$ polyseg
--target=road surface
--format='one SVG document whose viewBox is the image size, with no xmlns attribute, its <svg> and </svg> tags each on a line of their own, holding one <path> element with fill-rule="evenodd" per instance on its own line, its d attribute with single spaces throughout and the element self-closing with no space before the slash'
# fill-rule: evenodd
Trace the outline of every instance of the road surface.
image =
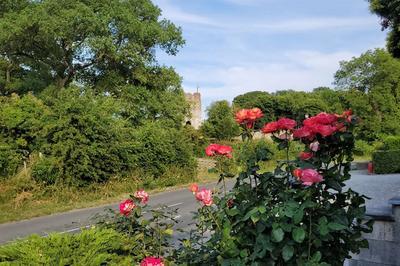
<svg viewBox="0 0 400 266">
<path fill-rule="evenodd" d="M 71 233 L 79 231 L 83 227 L 89 226 L 93 222 L 92 218 L 97 214 L 109 208 L 118 209 L 118 203 L 99 207 L 76 210 L 63 213 L 10 223 L 0 224 L 0 243 L 5 243 L 35 233 L 41 235 L 45 235 L 51 232 Z M 384 175 L 367 175 L 366 170 L 352 171 L 352 178 L 346 184 L 354 190 L 373 198 L 367 202 L 367 209 L 386 208 L 390 207 L 386 201 L 395 196 L 400 196 L 400 174 Z M 165 192 L 152 195 L 149 202 L 151 206 L 162 204 L 172 207 L 179 208 L 177 217 L 180 222 L 179 227 L 184 228 L 192 222 L 192 212 L 196 210 L 199 206 L 191 192 L 186 189 L 180 189 L 178 190 Z M 210 184 L 205 187 L 212 187 L 216 184 Z M 230 187 L 233 182 L 229 182 Z"/>
</svg>

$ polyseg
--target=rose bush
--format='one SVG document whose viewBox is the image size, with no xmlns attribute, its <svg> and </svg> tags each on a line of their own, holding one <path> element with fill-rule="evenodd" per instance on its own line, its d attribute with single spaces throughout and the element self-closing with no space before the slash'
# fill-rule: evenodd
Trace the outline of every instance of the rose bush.
<svg viewBox="0 0 400 266">
<path fill-rule="evenodd" d="M 322 113 L 304 120 L 297 128 L 297 121 L 285 118 L 268 123 L 262 129 L 262 133 L 271 134 L 272 139 L 277 142 L 279 149 L 287 150 L 287 159 L 277 163 L 277 168 L 272 172 L 260 172 L 259 162 L 266 158 L 262 156 L 246 161 L 246 170 L 238 175 L 234 188 L 228 192 L 215 192 L 211 204 L 202 204 L 197 213 L 197 231 L 191 233 L 191 238 L 186 241 L 175 259 L 178 264 L 199 265 L 343 265 L 344 260 L 368 245 L 367 241 L 361 237 L 363 232 L 372 232 L 372 222 L 363 220 L 365 213 L 365 197 L 346 187 L 344 182 L 350 178 L 350 164 L 353 159 L 354 138 L 352 133 L 357 120 L 349 110 L 341 115 Z M 236 115 L 237 122 L 243 125 L 243 139 L 250 143 L 254 132 L 250 123 L 246 120 L 250 109 L 239 111 Z M 304 145 L 304 150 L 298 158 L 289 158 L 288 148 L 294 140 Z M 265 154 L 265 152 L 255 151 L 254 154 Z"/>
</svg>

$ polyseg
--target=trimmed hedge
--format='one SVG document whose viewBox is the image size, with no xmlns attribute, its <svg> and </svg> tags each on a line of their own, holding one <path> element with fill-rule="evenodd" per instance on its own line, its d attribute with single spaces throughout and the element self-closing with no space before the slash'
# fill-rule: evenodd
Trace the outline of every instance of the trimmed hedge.
<svg viewBox="0 0 400 266">
<path fill-rule="evenodd" d="M 387 136 L 383 141 L 384 144 L 383 145 L 382 150 L 400 150 L 400 136 Z"/>
<path fill-rule="evenodd" d="M 372 157 L 374 168 L 374 172 L 378 174 L 399 173 L 400 173 L 400 150 L 391 150 L 387 151 L 377 151 L 373 153 Z"/>
</svg>

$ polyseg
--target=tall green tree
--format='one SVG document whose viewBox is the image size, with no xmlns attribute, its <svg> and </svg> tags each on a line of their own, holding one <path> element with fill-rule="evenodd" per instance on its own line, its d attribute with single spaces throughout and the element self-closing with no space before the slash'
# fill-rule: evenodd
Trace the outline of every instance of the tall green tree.
<svg viewBox="0 0 400 266">
<path fill-rule="evenodd" d="M 240 129 L 234 118 L 232 107 L 230 105 L 227 101 L 218 101 L 213 103 L 208 107 L 207 111 L 208 117 L 206 121 L 205 120 L 201 127 L 201 130 L 206 137 L 214 138 L 218 140 L 229 140 L 236 136 L 238 136 L 240 132 Z"/>
<path fill-rule="evenodd" d="M 385 134 L 400 134 L 400 60 L 393 58 L 387 51 L 380 49 L 372 50 L 368 51 L 359 57 L 346 61 L 340 62 L 340 68 L 335 75 L 335 84 L 339 90 L 347 91 L 346 100 L 351 108 L 353 106 L 359 106 L 354 110 L 364 119 L 363 123 L 366 127 L 366 123 L 371 124 L 367 128 L 374 127 L 370 130 L 376 134 L 382 133 Z M 361 108 L 362 104 L 366 107 Z"/>
<path fill-rule="evenodd" d="M 369 0 L 370 4 L 370 10 L 378 15 L 381 19 L 382 30 L 388 29 L 389 31 L 387 41 L 387 47 L 390 53 L 395 57 L 400 58 L 400 0 Z"/>
<path fill-rule="evenodd" d="M 156 87 L 165 80 L 168 85 L 169 77 L 165 77 L 165 69 L 157 64 L 156 57 L 156 49 L 164 50 L 168 54 L 175 55 L 184 42 L 181 35 L 181 30 L 169 21 L 161 18 L 161 10 L 149 0 L 72 0 L 12 1 L 6 0 L 1 4 L 5 7 L 0 14 L 0 57 L 3 62 L 3 71 L 2 75 L 6 77 L 6 83 L 13 81 L 14 73 L 18 76 L 19 66 L 38 78 L 60 87 L 65 87 L 74 81 L 87 85 L 94 86 L 110 93 L 119 93 L 120 86 L 128 84 Z M 176 80 L 176 72 L 169 73 Z"/>
</svg>

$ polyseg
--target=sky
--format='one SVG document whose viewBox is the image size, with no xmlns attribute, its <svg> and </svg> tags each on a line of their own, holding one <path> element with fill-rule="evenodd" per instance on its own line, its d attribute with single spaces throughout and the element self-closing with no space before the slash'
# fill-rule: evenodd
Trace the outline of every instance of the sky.
<svg viewBox="0 0 400 266">
<path fill-rule="evenodd" d="M 333 1 L 321 0 L 153 0 L 154 3 L 162 9 L 162 16 L 181 27 L 186 44 L 176 56 L 169 56 L 164 53 L 158 53 L 159 63 L 173 66 L 183 79 L 183 87 L 186 92 L 195 92 L 198 85 L 202 98 L 204 110 L 211 102 L 223 99 L 231 101 L 235 97 L 246 92 L 257 90 L 271 92 L 288 89 L 303 91 L 308 91 L 320 86 L 332 86 L 334 73 L 339 67 L 339 62 L 359 55 L 369 49 L 385 46 L 386 33 L 381 31 L 378 17 L 370 13 L 367 0 L 337 0 Z"/>
</svg>

